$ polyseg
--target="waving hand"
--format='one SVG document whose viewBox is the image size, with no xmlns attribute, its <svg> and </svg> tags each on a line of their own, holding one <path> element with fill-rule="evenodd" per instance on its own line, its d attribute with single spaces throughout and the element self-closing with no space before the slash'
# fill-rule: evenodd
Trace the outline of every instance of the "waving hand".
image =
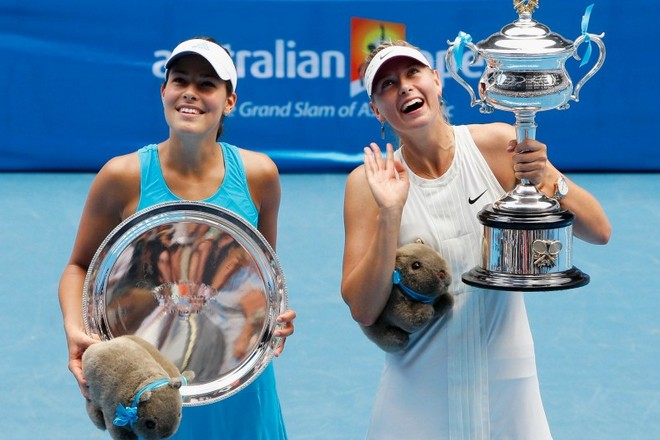
<svg viewBox="0 0 660 440">
<path fill-rule="evenodd" d="M 394 159 L 392 144 L 388 143 L 386 147 L 386 156 L 383 158 L 380 148 L 376 143 L 371 143 L 370 146 L 364 148 L 365 154 L 365 170 L 368 182 L 373 195 L 376 202 L 381 209 L 398 208 L 402 207 L 406 202 L 409 186 L 409 181 L 406 169 L 400 162 Z"/>
</svg>

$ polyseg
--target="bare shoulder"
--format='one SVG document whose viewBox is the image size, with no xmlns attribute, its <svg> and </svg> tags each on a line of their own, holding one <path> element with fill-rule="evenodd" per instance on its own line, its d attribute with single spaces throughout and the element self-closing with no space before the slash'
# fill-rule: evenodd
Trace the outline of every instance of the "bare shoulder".
<svg viewBox="0 0 660 440">
<path fill-rule="evenodd" d="M 281 188 L 278 168 L 272 159 L 264 153 L 238 148 L 244 165 L 249 191 L 254 203 L 261 215 L 266 215 L 270 212 L 274 213 L 278 212 L 281 195 Z"/>
<path fill-rule="evenodd" d="M 506 123 L 496 122 L 497 123 L 477 124 L 468 125 L 468 128 L 473 138 L 476 145 L 483 154 L 487 154 L 496 151 L 501 151 L 506 149 L 509 141 L 516 138 L 515 128 L 511 125 Z"/>
<path fill-rule="evenodd" d="M 365 181 L 366 179 L 364 168 L 364 164 L 361 164 L 355 168 L 348 174 L 347 179 L 347 185 L 352 182 L 357 181 Z"/>
<path fill-rule="evenodd" d="M 362 188 L 367 187 L 368 185 L 364 168 L 364 163 L 351 171 L 348 175 L 346 181 L 345 187 L 346 195 L 350 193 L 356 192 Z"/>
<path fill-rule="evenodd" d="M 90 195 L 106 208 L 115 211 L 120 211 L 123 217 L 135 210 L 139 199 L 140 187 L 140 166 L 137 152 L 115 157 L 111 159 L 101 168 L 94 181 Z"/>
<path fill-rule="evenodd" d="M 279 173 L 278 169 L 274 161 L 267 155 L 263 153 L 245 149 L 239 147 L 239 152 L 244 165 L 248 181 L 251 179 L 266 180 L 278 179 Z"/>
<path fill-rule="evenodd" d="M 140 189 L 140 179 L 139 160 L 136 153 L 111 158 L 97 174 L 90 188 L 82 214 L 76 240 L 70 262 L 86 268 L 102 240 L 124 219 L 135 211 L 139 199 Z"/>
<path fill-rule="evenodd" d="M 98 174 L 105 173 L 108 177 L 120 180 L 140 178 L 140 166 L 137 152 L 133 152 L 128 154 L 114 157 L 107 161 Z"/>
<path fill-rule="evenodd" d="M 512 153 L 506 151 L 510 141 L 516 138 L 516 132 L 514 127 L 508 124 L 502 123 L 491 123 L 489 124 L 481 124 L 469 126 L 470 131 L 477 146 L 494 175 L 505 190 L 511 189 L 515 183 L 515 179 L 512 161 Z"/>
<path fill-rule="evenodd" d="M 345 210 L 350 211 L 352 207 L 358 212 L 365 213 L 371 209 L 377 209 L 377 207 L 364 169 L 364 165 L 360 165 L 348 174 L 346 181 L 345 190 Z"/>
</svg>

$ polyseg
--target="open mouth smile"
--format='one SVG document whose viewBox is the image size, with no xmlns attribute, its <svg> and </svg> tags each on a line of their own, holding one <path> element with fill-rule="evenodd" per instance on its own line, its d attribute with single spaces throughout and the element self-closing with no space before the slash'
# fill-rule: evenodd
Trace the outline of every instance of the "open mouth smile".
<svg viewBox="0 0 660 440">
<path fill-rule="evenodd" d="M 408 101 L 403 104 L 400 110 L 405 114 L 412 112 L 422 107 L 424 103 L 424 101 L 420 98 L 415 98 Z"/>
<path fill-rule="evenodd" d="M 177 111 L 180 113 L 192 115 L 200 115 L 204 113 L 204 112 L 197 108 L 193 107 L 186 106 L 182 106 L 177 108 Z"/>
</svg>

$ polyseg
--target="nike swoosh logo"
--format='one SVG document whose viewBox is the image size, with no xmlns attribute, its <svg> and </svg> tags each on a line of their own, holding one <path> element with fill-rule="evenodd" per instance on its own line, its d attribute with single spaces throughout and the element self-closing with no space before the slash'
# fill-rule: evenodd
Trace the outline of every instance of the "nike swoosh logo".
<svg viewBox="0 0 660 440">
<path fill-rule="evenodd" d="M 474 199 L 470 198 L 468 198 L 468 203 L 471 205 L 477 202 L 487 191 L 487 189 L 486 189 L 479 195 L 475 198 Z"/>
</svg>

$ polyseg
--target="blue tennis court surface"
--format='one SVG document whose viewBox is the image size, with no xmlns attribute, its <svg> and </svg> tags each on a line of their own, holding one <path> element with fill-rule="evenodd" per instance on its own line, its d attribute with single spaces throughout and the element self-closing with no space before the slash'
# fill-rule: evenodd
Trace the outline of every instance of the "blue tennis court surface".
<svg viewBox="0 0 660 440">
<path fill-rule="evenodd" d="M 600 199 L 614 227 L 611 242 L 605 246 L 594 246 L 575 240 L 574 264 L 591 276 L 591 283 L 584 288 L 552 293 L 530 293 L 525 296 L 534 337 L 543 399 L 555 440 L 654 440 L 660 438 L 660 287 L 660 174 L 568 174 Z M 92 174 L 56 174 L 0 173 L 0 297 L 3 303 L 0 311 L 1 439 L 109 439 L 108 435 L 96 429 L 88 419 L 82 398 L 67 365 L 67 353 L 56 287 L 69 255 Z M 342 205 L 345 174 L 286 174 L 281 177 L 283 193 L 277 251 L 286 274 L 290 306 L 297 311 L 296 334 L 289 339 L 283 355 L 274 361 L 285 419 L 291 440 L 350 440 L 363 438 L 384 355 L 368 341 L 352 320 L 339 292 L 343 235 Z"/>
</svg>

